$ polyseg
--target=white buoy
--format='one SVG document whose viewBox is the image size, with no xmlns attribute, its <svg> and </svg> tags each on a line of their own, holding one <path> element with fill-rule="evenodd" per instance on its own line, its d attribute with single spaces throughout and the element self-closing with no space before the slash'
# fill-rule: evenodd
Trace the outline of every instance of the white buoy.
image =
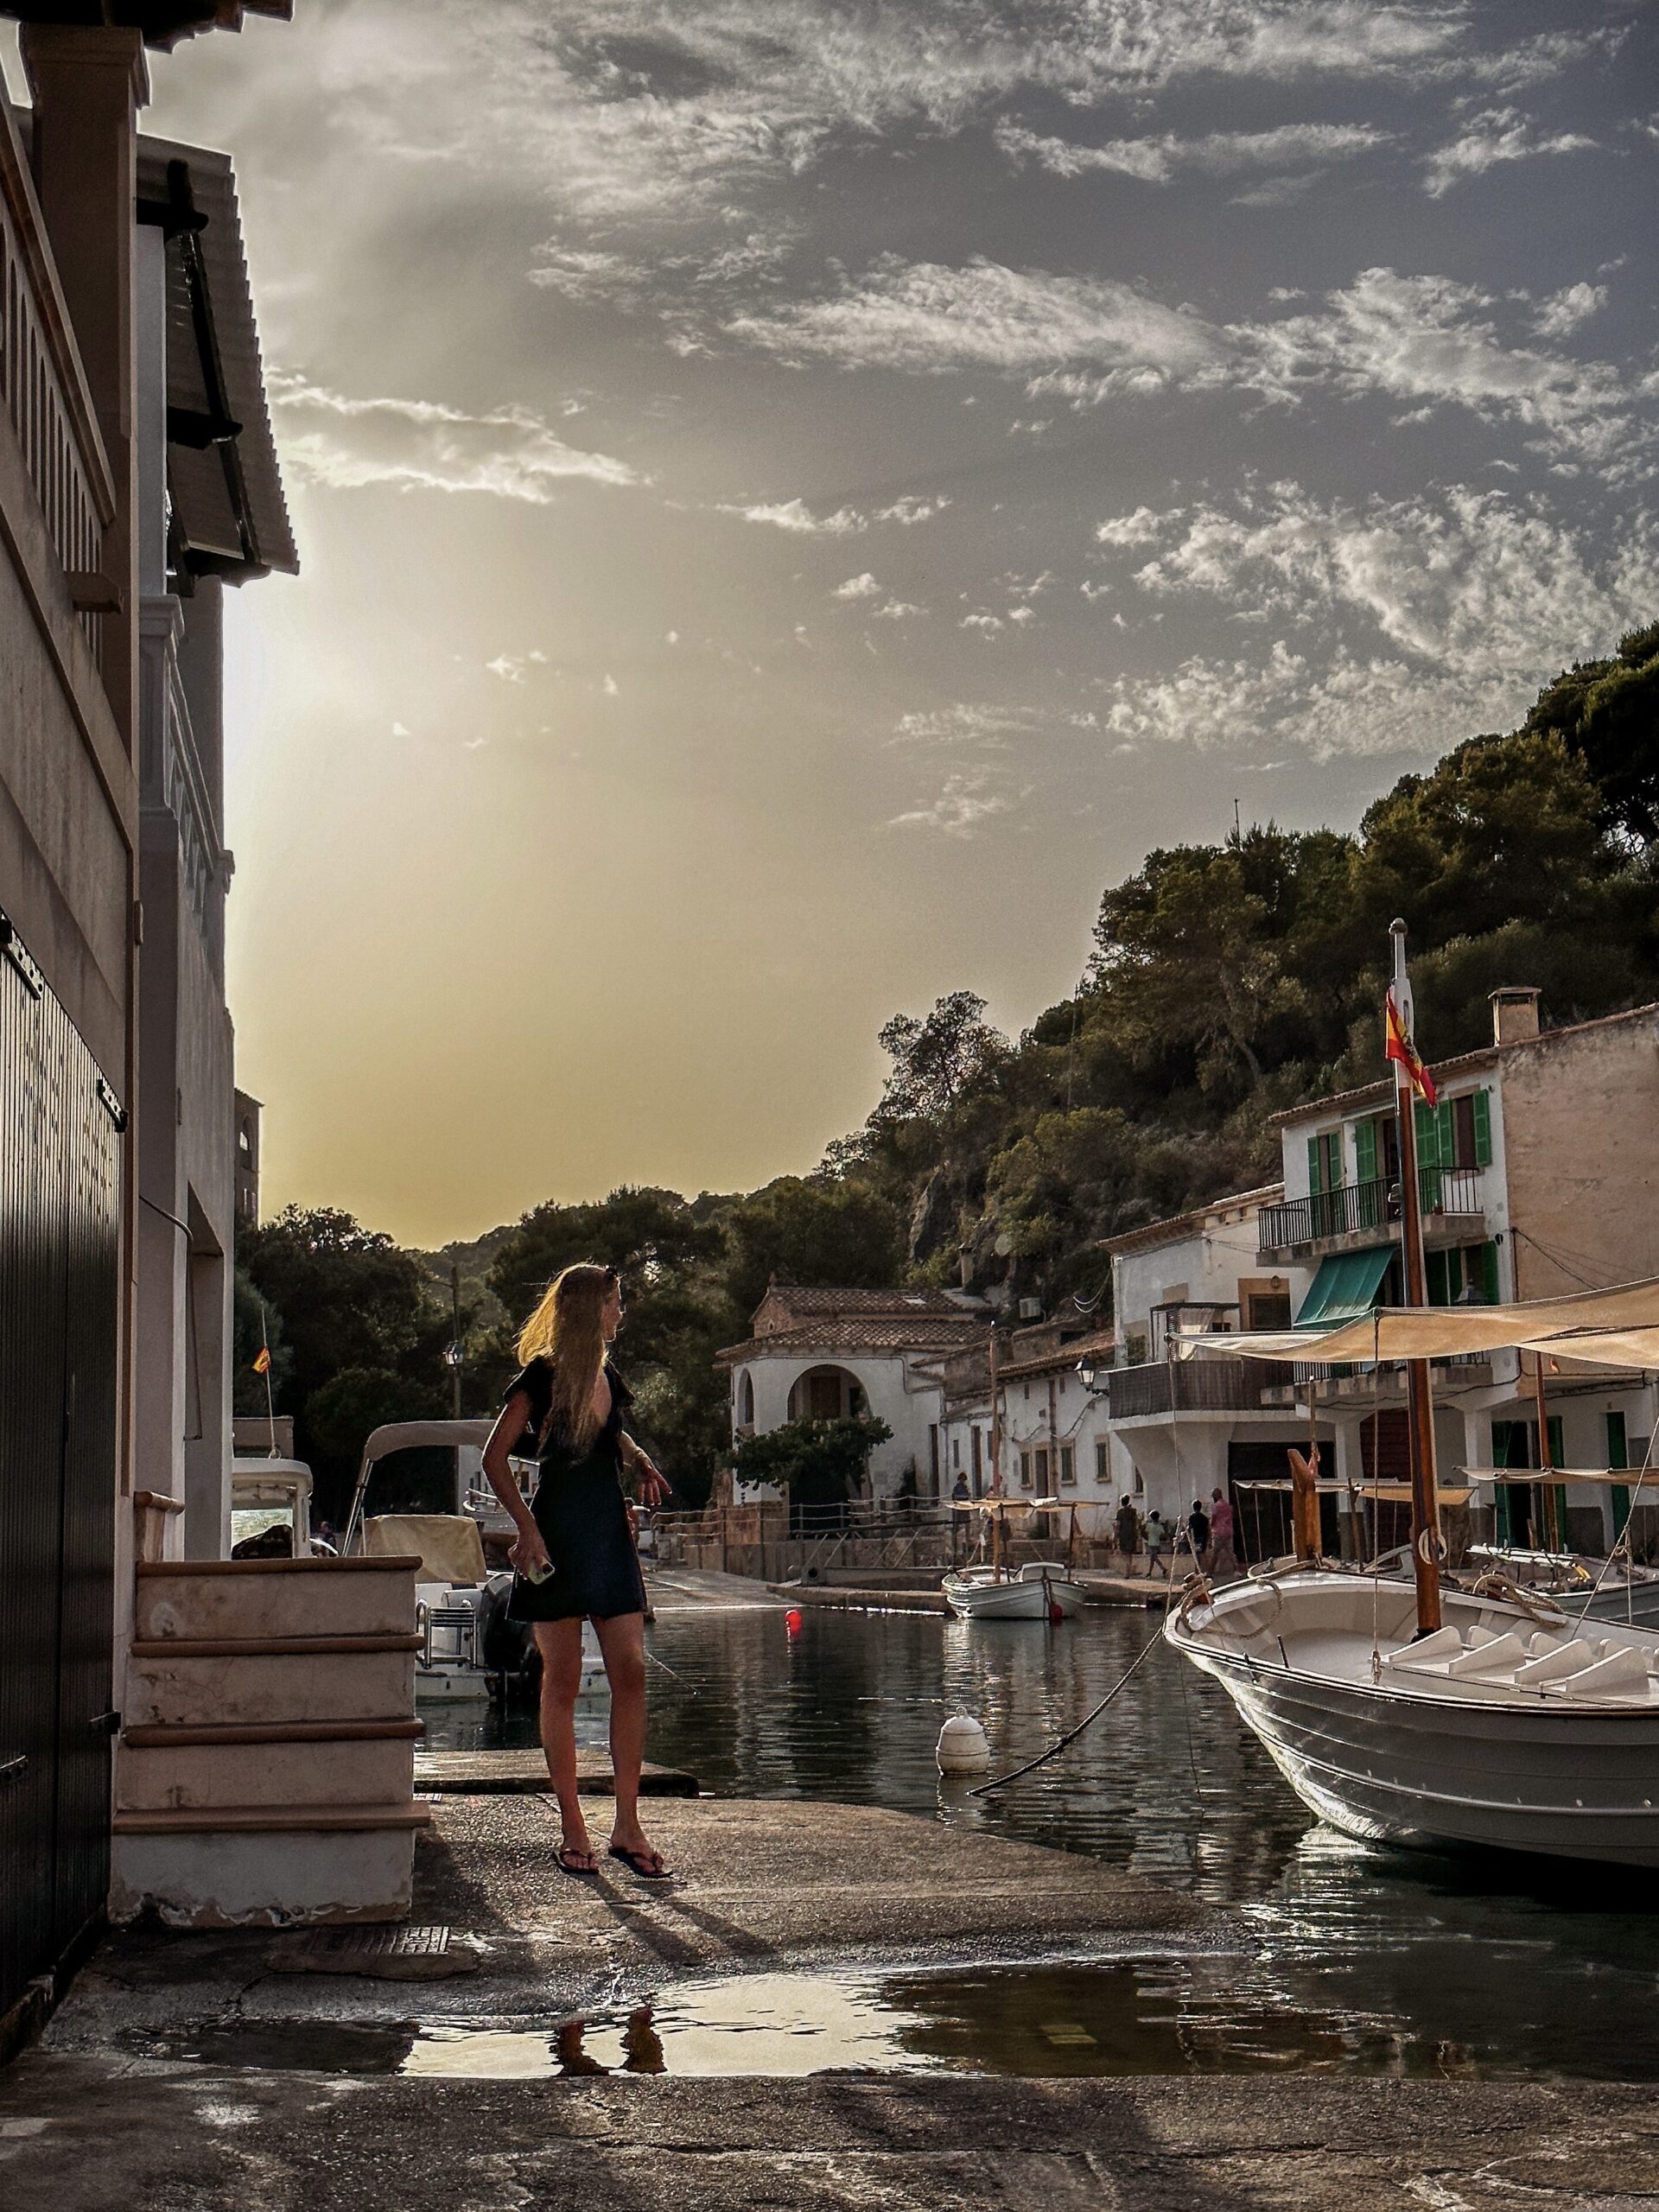
<svg viewBox="0 0 1659 2212">
<path fill-rule="evenodd" d="M 990 1765 L 990 1751 L 984 1730 L 976 1719 L 959 1713 L 944 1721 L 938 1740 L 937 1756 L 939 1770 L 945 1775 L 983 1772 Z"/>
</svg>

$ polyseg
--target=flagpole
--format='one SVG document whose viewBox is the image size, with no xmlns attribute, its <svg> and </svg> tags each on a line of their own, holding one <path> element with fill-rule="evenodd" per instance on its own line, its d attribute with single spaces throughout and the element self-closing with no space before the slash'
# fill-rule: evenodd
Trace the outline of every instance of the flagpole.
<svg viewBox="0 0 1659 2212">
<path fill-rule="evenodd" d="M 262 1371 L 267 1395 L 269 1442 L 269 1457 L 273 1459 L 278 1457 L 274 1417 L 274 1401 L 271 1381 L 271 1370 L 265 1308 L 261 1300 L 262 1354 L 263 1361 Z"/>
<path fill-rule="evenodd" d="M 1428 1362 L 1420 1359 L 1406 1363 L 1411 1486 L 1411 1535 L 1419 1633 L 1430 1633 L 1441 1627 L 1440 1561 L 1444 1550 L 1440 1525 L 1433 1421 Z M 1424 1308 L 1427 1303 L 1423 1248 L 1412 1074 L 1406 1061 L 1395 1059 L 1402 1195 L 1401 1231 L 1404 1303 L 1408 1307 Z M 1406 925 L 1402 918 L 1391 923 L 1394 1002 L 1406 1040 L 1415 1052 L 1412 1007 L 1405 958 Z"/>
</svg>

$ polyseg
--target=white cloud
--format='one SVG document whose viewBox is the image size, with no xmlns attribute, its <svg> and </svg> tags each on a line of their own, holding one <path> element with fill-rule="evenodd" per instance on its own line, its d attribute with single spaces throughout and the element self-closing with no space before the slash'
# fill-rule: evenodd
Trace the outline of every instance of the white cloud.
<svg viewBox="0 0 1659 2212">
<path fill-rule="evenodd" d="M 1424 189 L 1432 197 L 1441 197 L 1461 180 L 1484 173 L 1497 164 L 1591 149 L 1595 142 L 1577 133 L 1539 134 L 1529 119 L 1510 107 L 1488 109 L 1471 118 L 1459 136 L 1426 158 Z"/>
<path fill-rule="evenodd" d="M 267 380 L 278 422 L 283 465 L 306 480 L 341 490 L 385 485 L 406 492 L 477 493 L 539 505 L 548 505 L 563 480 L 582 479 L 612 486 L 632 486 L 648 480 L 619 459 L 573 448 L 559 437 L 542 414 L 526 406 L 511 405 L 479 414 L 437 403 L 390 397 L 355 398 L 325 389 L 298 375 L 272 370 Z"/>
<path fill-rule="evenodd" d="M 849 579 L 833 590 L 832 596 L 841 601 L 859 601 L 879 596 L 881 588 L 873 574 L 867 571 Z"/>
<path fill-rule="evenodd" d="M 730 335 L 785 358 L 821 358 L 850 368 L 887 368 L 931 374 L 969 369 L 1030 377 L 1082 365 L 1106 389 L 1132 389 L 1198 378 L 1215 370 L 1219 356 L 1216 335 L 1196 314 L 1167 307 L 1119 281 L 1014 270 L 980 257 L 960 269 L 938 264 L 912 264 L 889 254 L 880 258 L 861 279 L 846 278 L 837 294 L 734 318 L 726 326 Z"/>
<path fill-rule="evenodd" d="M 411 734 L 410 729 L 400 721 L 394 721 L 391 727 L 391 733 L 395 738 L 409 738 Z"/>
<path fill-rule="evenodd" d="M 913 712 L 902 715 L 895 727 L 896 741 L 946 745 L 982 744 L 998 750 L 1013 736 L 1029 733 L 1039 726 L 1041 718 L 1036 709 L 1021 707 L 1001 707 L 982 702 L 958 702 L 943 708 Z"/>
<path fill-rule="evenodd" d="M 573 0 L 550 14 L 543 0 L 496 0 L 486 10 L 411 7 L 409 0 L 363 0 L 327 30 L 323 67 L 310 60 L 327 119 L 378 155 L 409 166 L 443 164 L 518 182 L 529 176 L 563 214 L 598 226 L 645 219 L 747 223 L 747 207 L 762 191 L 810 169 L 828 149 L 878 142 L 902 131 L 955 132 L 1020 94 L 1054 95 L 1079 109 L 1149 92 L 1184 79 L 1414 79 L 1467 67 L 1465 10 L 1452 0 L 1047 0 L 1023 11 L 996 0 L 876 10 L 819 0 Z"/>
<path fill-rule="evenodd" d="M 993 788 L 989 770 L 951 772 L 938 796 L 930 803 L 891 817 L 888 828 L 916 827 L 936 830 L 961 839 L 971 839 L 986 821 L 1009 810 L 1014 802 L 1007 793 Z"/>
<path fill-rule="evenodd" d="M 1236 326 L 1229 334 L 1237 348 L 1238 373 L 1280 398 L 1294 398 L 1310 385 L 1326 385 L 1351 396 L 1371 391 L 1416 406 L 1459 405 L 1491 422 L 1511 421 L 1531 431 L 1548 451 L 1605 461 L 1613 474 L 1630 473 L 1654 433 L 1632 417 L 1633 395 L 1612 367 L 1505 341 L 1494 318 L 1492 296 L 1446 276 L 1405 276 L 1389 268 L 1371 268 L 1314 308 L 1267 323 Z"/>
<path fill-rule="evenodd" d="M 1185 170 L 1213 175 L 1229 175 L 1254 168 L 1289 169 L 1351 158 L 1390 142 L 1390 134 L 1367 124 L 1294 124 L 1255 132 L 1217 132 L 1185 138 L 1173 134 L 1084 145 L 1001 123 L 994 132 L 998 146 L 1014 161 L 1033 160 L 1052 174 L 1069 178 L 1106 170 L 1161 185 Z"/>
<path fill-rule="evenodd" d="M 1606 305 L 1610 296 L 1609 287 L 1581 282 L 1567 287 L 1539 302 L 1533 315 L 1534 327 L 1544 337 L 1565 336 Z"/>
<path fill-rule="evenodd" d="M 525 659 L 502 654 L 485 664 L 486 671 L 509 683 L 522 683 L 525 681 Z"/>
<path fill-rule="evenodd" d="M 904 601 L 891 597 L 880 607 L 872 611 L 875 620 L 901 620 L 922 615 L 927 610 L 916 604 Z"/>
<path fill-rule="evenodd" d="M 1230 512 L 1210 506 L 1192 510 L 1179 541 L 1139 571 L 1136 583 L 1154 596 L 1199 592 L 1303 632 L 1294 646 L 1281 637 L 1265 663 L 1192 658 L 1169 677 L 1119 683 L 1115 728 L 1130 736 L 1188 734 L 1211 743 L 1236 733 L 1275 730 L 1319 753 L 1434 749 L 1476 729 L 1513 727 L 1541 682 L 1593 640 L 1642 619 L 1659 596 L 1659 525 L 1642 518 L 1614 556 L 1598 561 L 1570 527 L 1503 493 L 1454 487 L 1437 500 L 1374 501 L 1361 510 L 1316 499 L 1294 483 L 1277 485 Z"/>
<path fill-rule="evenodd" d="M 1110 518 L 1096 525 L 1095 535 L 1096 543 L 1110 547 L 1118 548 L 1135 546 L 1152 542 L 1160 535 L 1171 518 L 1157 514 L 1144 504 L 1129 514 Z"/>
<path fill-rule="evenodd" d="M 601 690 L 605 696 L 613 698 L 619 696 L 619 687 L 613 675 L 607 673 L 602 679 Z"/>
<path fill-rule="evenodd" d="M 951 505 L 951 500 L 946 495 L 936 494 L 927 498 L 906 494 L 887 507 L 877 510 L 872 518 L 876 523 L 893 521 L 906 527 L 927 521 Z"/>
<path fill-rule="evenodd" d="M 798 496 L 785 501 L 717 505 L 715 511 L 751 522 L 770 525 L 792 533 L 839 536 L 860 532 L 868 525 L 867 518 L 847 505 L 826 515 L 815 514 Z"/>
<path fill-rule="evenodd" d="M 975 631 L 988 640 L 1002 632 L 1006 626 L 1002 619 L 992 613 L 982 611 L 970 613 L 961 618 L 958 626 L 963 629 Z"/>
</svg>

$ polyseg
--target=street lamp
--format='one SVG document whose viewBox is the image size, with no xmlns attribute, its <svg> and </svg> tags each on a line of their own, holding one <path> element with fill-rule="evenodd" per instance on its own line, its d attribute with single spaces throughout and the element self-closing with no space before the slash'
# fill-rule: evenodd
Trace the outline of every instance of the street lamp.
<svg viewBox="0 0 1659 2212">
<path fill-rule="evenodd" d="M 1105 1370 L 1094 1354 L 1087 1354 L 1078 1362 L 1076 1372 L 1085 1391 L 1092 1395 L 1106 1395 L 1108 1385 L 1105 1380 Z"/>
</svg>

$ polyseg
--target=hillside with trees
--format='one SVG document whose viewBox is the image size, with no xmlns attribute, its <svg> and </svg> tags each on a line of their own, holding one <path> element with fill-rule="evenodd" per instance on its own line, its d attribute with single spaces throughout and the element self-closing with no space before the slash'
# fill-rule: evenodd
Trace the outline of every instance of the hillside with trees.
<svg viewBox="0 0 1659 2212">
<path fill-rule="evenodd" d="M 1278 1154 L 1268 1118 L 1283 1106 L 1376 1076 L 1389 919 L 1409 922 L 1419 1039 L 1431 1059 L 1477 1047 L 1491 1035 L 1487 993 L 1504 984 L 1536 984 L 1551 1027 L 1659 996 L 1659 623 L 1552 682 L 1517 731 L 1472 738 L 1374 801 L 1354 834 L 1254 826 L 1219 844 L 1161 849 L 1103 895 L 1079 988 L 1013 1040 L 987 1024 L 984 1001 L 968 988 L 942 997 L 926 1015 L 896 1014 L 880 1033 L 891 1071 L 865 1125 L 832 1146 L 815 1173 L 734 1196 L 626 1188 L 587 1205 L 544 1204 L 471 1245 L 411 1255 L 336 1211 L 289 1210 L 239 1244 L 238 1360 L 264 1300 L 281 1408 L 296 1414 L 299 1447 L 327 1489 L 343 1479 L 372 1421 L 447 1410 L 451 1265 L 461 1270 L 466 1410 L 487 1412 L 513 1368 L 511 1338 L 553 1272 L 576 1258 L 607 1262 L 624 1272 L 630 1306 L 620 1357 L 639 1393 L 642 1424 L 683 1495 L 702 1497 L 729 1433 L 715 1351 L 742 1337 L 772 1273 L 804 1283 L 966 1285 L 996 1298 L 1097 1296 L 1105 1280 L 1101 1239 L 1275 1174 Z"/>
</svg>

